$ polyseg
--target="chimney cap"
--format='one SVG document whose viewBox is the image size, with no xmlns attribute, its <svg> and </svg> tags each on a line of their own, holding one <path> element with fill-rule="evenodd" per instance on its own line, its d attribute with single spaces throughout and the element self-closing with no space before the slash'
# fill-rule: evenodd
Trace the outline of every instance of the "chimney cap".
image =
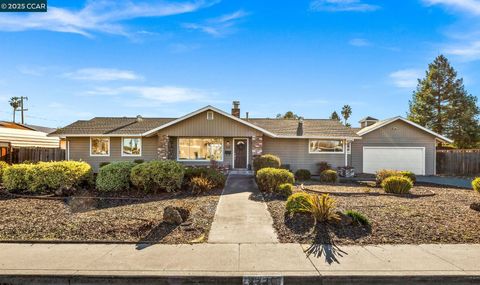
<svg viewBox="0 0 480 285">
<path fill-rule="evenodd" d="M 139 122 L 143 121 L 143 117 L 141 115 L 137 115 L 136 117 L 136 121 Z"/>
<path fill-rule="evenodd" d="M 238 108 L 240 104 L 240 101 L 233 101 L 233 106 L 234 108 Z"/>
</svg>

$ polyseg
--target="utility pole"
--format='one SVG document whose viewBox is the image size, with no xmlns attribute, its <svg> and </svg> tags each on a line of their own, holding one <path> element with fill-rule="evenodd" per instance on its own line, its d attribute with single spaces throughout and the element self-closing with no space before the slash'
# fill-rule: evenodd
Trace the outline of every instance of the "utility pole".
<svg viewBox="0 0 480 285">
<path fill-rule="evenodd" d="M 24 123 L 24 111 L 28 111 L 28 109 L 24 109 L 24 99 L 27 100 L 28 100 L 28 97 L 21 96 L 20 99 L 21 107 L 20 105 L 21 110 L 20 108 L 21 114 L 21 122 L 23 126 Z"/>
</svg>

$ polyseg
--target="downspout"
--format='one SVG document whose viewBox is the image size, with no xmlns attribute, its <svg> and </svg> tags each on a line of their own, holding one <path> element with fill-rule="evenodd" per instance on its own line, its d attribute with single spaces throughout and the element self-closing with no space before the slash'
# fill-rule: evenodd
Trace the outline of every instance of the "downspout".
<svg viewBox="0 0 480 285">
<path fill-rule="evenodd" d="M 349 166 L 348 165 L 348 150 L 347 152 L 348 145 L 347 145 L 348 143 L 346 139 L 343 141 L 344 145 L 345 161 L 345 167 Z"/>
</svg>

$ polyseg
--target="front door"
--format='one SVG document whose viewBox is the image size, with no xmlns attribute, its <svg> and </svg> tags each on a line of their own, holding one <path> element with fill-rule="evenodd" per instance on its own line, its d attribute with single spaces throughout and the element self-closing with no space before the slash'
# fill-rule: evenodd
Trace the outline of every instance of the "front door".
<svg viewBox="0 0 480 285">
<path fill-rule="evenodd" d="M 247 167 L 247 158 L 248 146 L 247 139 L 235 139 L 234 142 L 234 168 L 241 169 L 246 169 Z"/>
</svg>

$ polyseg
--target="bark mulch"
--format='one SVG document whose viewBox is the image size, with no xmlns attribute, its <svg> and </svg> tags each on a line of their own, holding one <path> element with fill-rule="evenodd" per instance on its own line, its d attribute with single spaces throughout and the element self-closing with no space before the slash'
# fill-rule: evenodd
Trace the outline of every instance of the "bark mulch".
<svg viewBox="0 0 480 285">
<path fill-rule="evenodd" d="M 382 189 L 360 184 L 347 184 L 325 185 L 317 183 L 309 183 L 304 186 L 304 190 L 311 193 L 330 193 L 330 197 L 336 198 L 338 211 L 357 210 L 367 216 L 371 226 L 330 224 L 320 224 L 315 227 L 313 219 L 305 214 L 288 215 L 285 210 L 286 200 L 265 194 L 265 199 L 274 221 L 274 225 L 280 241 L 284 243 L 296 242 L 303 243 L 332 243 L 340 245 L 355 244 L 359 245 L 374 244 L 411 244 L 434 243 L 480 243 L 480 212 L 470 208 L 471 203 L 480 203 L 480 195 L 471 190 L 452 188 L 424 184 L 415 185 L 410 195 L 389 195 L 384 193 Z M 301 191 L 301 187 L 297 186 L 294 192 Z"/>
<path fill-rule="evenodd" d="M 0 190 L 0 241 L 16 241 L 25 240 L 46 241 L 59 240 L 63 241 L 146 242 L 152 242 L 174 244 L 205 241 L 212 223 L 221 190 L 215 190 L 203 195 L 193 196 L 190 192 L 164 193 L 153 195 L 143 198 L 138 195 L 127 195 L 139 197 L 131 198 L 125 196 L 94 198 L 99 193 L 78 193 L 74 196 L 63 199 L 49 199 L 23 198 L 13 197 Z M 188 222 L 180 226 L 170 225 L 162 222 L 163 208 L 169 205 L 183 207 L 190 210 L 190 218 Z"/>
</svg>

